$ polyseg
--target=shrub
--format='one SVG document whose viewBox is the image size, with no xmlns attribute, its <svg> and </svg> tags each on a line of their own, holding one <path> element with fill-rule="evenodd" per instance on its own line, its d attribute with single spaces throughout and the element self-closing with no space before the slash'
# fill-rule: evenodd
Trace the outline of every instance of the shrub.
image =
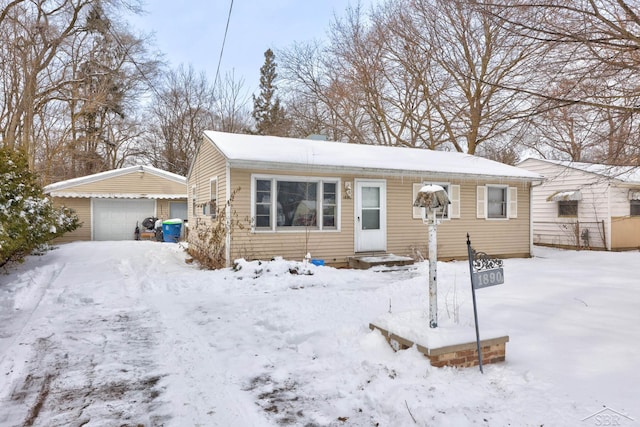
<svg viewBox="0 0 640 427">
<path fill-rule="evenodd" d="M 239 188 L 232 192 L 230 197 L 226 204 L 219 208 L 215 219 L 211 220 L 200 218 L 196 218 L 195 228 L 191 228 L 190 235 L 188 253 L 199 263 L 201 267 L 208 269 L 219 269 L 226 267 L 226 242 L 227 234 L 232 234 L 235 229 L 244 229 L 244 225 L 238 218 L 237 212 L 232 211 L 229 220 L 226 216 L 226 208 L 231 206 L 236 194 L 241 189 Z"/>
<path fill-rule="evenodd" d="M 51 202 L 44 194 L 35 174 L 30 171 L 26 157 L 23 153 L 9 149 L 5 147 L 0 147 L 0 268 L 10 262 L 19 261 L 54 238 L 60 236 L 66 232 L 74 230 L 79 226 L 78 218 L 73 212 L 65 208 L 54 208 Z"/>
</svg>

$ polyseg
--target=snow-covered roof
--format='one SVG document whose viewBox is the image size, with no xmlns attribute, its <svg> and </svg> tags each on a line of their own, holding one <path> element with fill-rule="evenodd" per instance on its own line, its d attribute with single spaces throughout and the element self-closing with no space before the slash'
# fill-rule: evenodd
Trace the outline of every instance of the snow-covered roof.
<svg viewBox="0 0 640 427">
<path fill-rule="evenodd" d="M 62 181 L 45 186 L 44 189 L 45 193 L 50 194 L 72 187 L 83 184 L 87 184 L 135 172 L 140 172 L 149 173 L 182 184 L 186 184 L 187 182 L 186 177 L 157 168 L 145 165 L 138 165 L 116 169 L 85 176 Z M 74 197 L 84 197 L 75 195 Z"/>
<path fill-rule="evenodd" d="M 401 147 L 354 144 L 317 140 L 227 133 L 214 131 L 205 131 L 205 135 L 222 153 L 233 167 L 262 167 L 276 169 L 299 169 L 307 171 L 342 171 L 380 173 L 392 175 L 418 175 L 467 176 L 516 179 L 532 181 L 542 179 L 539 174 L 519 168 L 476 156 L 460 153 Z"/>
<path fill-rule="evenodd" d="M 618 166 L 581 162 L 556 160 L 544 159 L 528 158 L 519 163 L 519 165 L 529 160 L 532 160 L 549 163 L 590 173 L 604 177 L 618 180 L 627 183 L 640 183 L 640 167 L 636 166 Z"/>
<path fill-rule="evenodd" d="M 578 201 L 582 200 L 582 195 L 580 190 L 568 190 L 566 191 L 559 191 L 554 193 L 547 198 L 547 201 Z"/>
</svg>

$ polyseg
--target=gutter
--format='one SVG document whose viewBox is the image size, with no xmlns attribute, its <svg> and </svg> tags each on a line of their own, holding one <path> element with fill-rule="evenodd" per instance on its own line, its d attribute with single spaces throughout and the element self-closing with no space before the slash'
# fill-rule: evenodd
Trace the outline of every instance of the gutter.
<svg viewBox="0 0 640 427">
<path fill-rule="evenodd" d="M 539 181 L 542 182 L 540 177 L 536 177 L 501 175 L 455 172 L 420 170 L 375 169 L 360 167 L 354 167 L 334 166 L 287 163 L 263 162 L 236 160 L 231 160 L 227 159 L 229 167 L 251 170 L 286 171 L 305 171 L 313 168 L 314 173 L 330 173 L 342 175 L 347 174 L 387 177 L 392 176 L 402 177 L 413 176 L 420 178 L 427 176 L 458 179 L 460 180 L 471 179 L 476 179 L 488 180 L 495 179 L 525 182 Z"/>
</svg>

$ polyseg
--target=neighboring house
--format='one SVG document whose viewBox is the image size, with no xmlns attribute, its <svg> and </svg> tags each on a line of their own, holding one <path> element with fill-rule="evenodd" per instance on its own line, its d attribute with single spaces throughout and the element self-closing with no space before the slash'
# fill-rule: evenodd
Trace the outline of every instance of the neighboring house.
<svg viewBox="0 0 640 427">
<path fill-rule="evenodd" d="M 533 188 L 533 231 L 535 244 L 577 248 L 584 247 L 597 249 L 618 250 L 640 248 L 640 168 L 628 166 L 613 166 L 578 162 L 547 160 L 529 158 L 519 163 L 518 167 L 541 174 L 544 178 L 543 184 Z"/>
<path fill-rule="evenodd" d="M 530 190 L 532 183 L 541 179 L 537 174 L 479 157 L 458 153 L 386 146 L 350 144 L 317 140 L 234 134 L 206 131 L 188 173 L 190 244 L 195 249 L 204 243 L 199 235 L 210 228 L 218 212 L 223 212 L 228 222 L 240 221 L 243 227 L 232 226 L 226 237 L 226 261 L 228 266 L 236 258 L 265 259 L 280 256 L 289 259 L 302 259 L 307 253 L 332 265 L 347 265 L 350 257 L 369 254 L 389 254 L 418 257 L 427 255 L 427 226 L 422 222 L 421 209 L 412 207 L 418 191 L 426 183 L 439 184 L 447 190 L 452 201 L 437 229 L 438 254 L 441 259 L 467 258 L 466 235 L 470 234 L 473 248 L 500 257 L 528 257 L 531 251 Z M 237 190 L 231 206 L 225 204 Z"/>
<path fill-rule="evenodd" d="M 125 240 L 134 239 L 134 233 L 137 222 L 142 227 L 141 222 L 148 217 L 157 217 L 162 219 L 177 218 L 187 219 L 187 190 L 185 177 L 152 167 L 139 165 L 113 170 L 50 184 L 44 188 L 45 193 L 51 196 L 55 205 L 74 209 L 82 224 L 80 228 L 59 238 L 56 242 L 65 242 L 81 240 Z"/>
</svg>

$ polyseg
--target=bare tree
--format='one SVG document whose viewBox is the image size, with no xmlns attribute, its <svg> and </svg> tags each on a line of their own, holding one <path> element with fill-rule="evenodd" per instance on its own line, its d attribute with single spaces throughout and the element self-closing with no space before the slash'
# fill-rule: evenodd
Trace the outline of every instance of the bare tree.
<svg viewBox="0 0 640 427">
<path fill-rule="evenodd" d="M 233 73 L 227 73 L 221 81 L 217 82 L 214 92 L 214 103 L 215 129 L 225 132 L 236 133 L 242 133 L 247 132 L 250 127 L 251 115 L 248 106 L 250 98 L 249 92 L 244 89 L 244 79 L 236 80 Z"/>
<path fill-rule="evenodd" d="M 637 132 L 637 113 L 640 108 L 640 85 L 637 71 L 640 65 L 640 3 L 636 0 L 577 0 L 570 2 L 558 0 L 544 0 L 539 2 L 488 0 L 482 2 L 483 10 L 517 36 L 545 46 L 546 54 L 539 67 L 532 70 L 539 82 L 534 85 L 512 86 L 512 89 L 526 93 L 538 102 L 542 116 L 536 118 L 537 124 L 552 132 L 544 132 L 540 149 L 545 150 L 545 144 L 557 150 L 556 155 L 614 164 L 638 164 L 640 147 Z M 553 122 L 564 117 L 564 129 L 557 129 L 561 135 L 554 134 L 553 127 L 563 122 Z"/>
<path fill-rule="evenodd" d="M 155 74 L 157 62 L 147 54 L 146 41 L 123 29 L 121 8 L 135 12 L 139 11 L 137 0 L 93 0 L 25 1 L 1 1 L 3 7 L 0 17 L 0 136 L 2 145 L 26 151 L 31 169 L 39 171 L 45 183 L 100 171 L 126 162 L 139 129 L 134 129 L 138 100 Z"/>
<path fill-rule="evenodd" d="M 333 133 L 350 142 L 457 150 L 474 154 L 478 146 L 491 140 L 511 140 L 521 122 L 517 119 L 532 107 L 521 93 L 501 87 L 526 80 L 529 62 L 533 59 L 536 47 L 533 43 L 525 43 L 480 12 L 472 0 L 394 0 L 385 3 L 365 17 L 361 9 L 349 9 L 345 18 L 336 21 L 332 27 L 329 45 L 324 49 L 295 47 L 283 54 L 285 74 L 295 95 L 296 105 L 292 112 L 314 113 L 315 128 L 338 128 Z M 321 109 L 314 108 L 313 102 L 320 102 Z"/>
<path fill-rule="evenodd" d="M 215 125 L 214 108 L 215 99 L 213 89 L 204 73 L 196 73 L 191 65 L 187 66 L 181 65 L 176 69 L 168 72 L 162 85 L 157 90 L 150 106 L 151 119 L 147 131 L 147 148 L 151 163 L 155 166 L 177 174 L 186 175 L 191 161 L 204 130 L 213 129 Z"/>
<path fill-rule="evenodd" d="M 26 153 L 31 170 L 35 165 L 36 140 L 33 138 L 35 117 L 50 98 L 52 90 L 60 81 L 50 82 L 50 67 L 59 59 L 58 54 L 60 50 L 79 29 L 78 23 L 82 13 L 90 3 L 90 1 L 36 2 L 15 0 L 9 2 L 3 1 L 0 17 L 0 38 L 2 42 L 2 73 L 3 77 L 2 94 L 3 101 L 0 126 L 2 134 L 2 143 L 9 148 L 21 148 Z"/>
</svg>

